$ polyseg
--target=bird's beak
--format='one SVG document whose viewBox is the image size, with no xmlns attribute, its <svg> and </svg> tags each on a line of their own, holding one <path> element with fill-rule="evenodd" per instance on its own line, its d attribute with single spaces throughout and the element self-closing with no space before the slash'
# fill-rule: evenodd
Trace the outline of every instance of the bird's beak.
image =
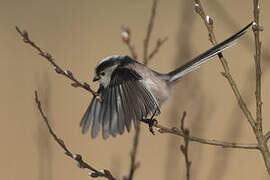
<svg viewBox="0 0 270 180">
<path fill-rule="evenodd" d="M 96 75 L 93 79 L 93 82 L 100 80 L 100 76 Z"/>
</svg>

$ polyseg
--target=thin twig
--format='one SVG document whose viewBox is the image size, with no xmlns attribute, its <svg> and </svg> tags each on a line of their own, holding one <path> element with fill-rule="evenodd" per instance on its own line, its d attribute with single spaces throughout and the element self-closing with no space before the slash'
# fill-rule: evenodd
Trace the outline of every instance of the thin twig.
<svg viewBox="0 0 270 180">
<path fill-rule="evenodd" d="M 130 28 L 126 26 L 122 26 L 121 29 L 122 29 L 122 33 L 121 34 L 123 42 L 128 46 L 130 52 L 132 57 L 135 59 L 137 59 L 137 57 L 138 57 L 136 52 L 135 49 L 135 44 L 134 46 L 131 40 L 131 32 Z"/>
<path fill-rule="evenodd" d="M 256 89 L 255 93 L 256 97 L 256 118 L 257 122 L 256 125 L 258 129 L 262 130 L 262 109 L 261 90 L 261 73 L 262 75 L 261 68 L 261 45 L 260 36 L 259 13 L 260 9 L 258 0 L 254 0 L 254 22 L 255 22 L 252 27 L 253 27 L 254 36 L 255 40 L 255 46 L 256 52 L 254 57 L 255 61 L 256 79 Z"/>
<path fill-rule="evenodd" d="M 139 138 L 140 134 L 140 130 L 141 126 L 140 127 L 140 122 L 138 122 L 138 123 L 134 137 L 133 143 L 133 147 L 130 153 L 131 160 L 130 169 L 129 173 L 128 180 L 132 180 L 134 175 L 135 170 L 139 167 L 139 162 L 136 162 L 136 158 L 138 146 Z"/>
<path fill-rule="evenodd" d="M 225 72 L 221 74 L 225 75 L 224 76 L 228 81 L 235 95 L 241 109 L 253 129 L 254 131 L 255 129 L 255 123 L 254 119 L 245 102 L 243 99 L 241 94 L 230 72 L 230 70 L 227 61 L 223 56 L 224 55 L 219 55 L 219 58 L 222 64 L 223 68 Z M 216 40 L 213 28 L 213 19 L 212 21 L 211 17 L 207 16 L 204 10 L 200 1 L 198 0 L 194 0 L 195 6 L 195 11 L 200 15 L 204 22 L 208 30 L 209 34 L 209 39 L 213 45 L 217 44 L 217 40 Z"/>
<path fill-rule="evenodd" d="M 186 115 L 186 113 L 184 110 L 181 120 L 181 124 L 180 128 L 183 133 L 184 131 L 184 133 L 187 137 L 184 137 L 184 143 L 185 141 L 184 145 L 182 145 L 181 144 L 180 149 L 183 154 L 185 158 L 186 172 L 186 180 L 190 180 L 190 172 L 191 160 L 190 162 L 188 154 L 189 148 L 189 140 L 188 135 L 189 137 L 190 131 L 188 128 L 185 128 L 184 123 Z"/>
<path fill-rule="evenodd" d="M 63 70 L 55 61 L 51 54 L 43 50 L 33 41 L 29 38 L 29 34 L 25 31 L 22 32 L 19 28 L 19 27 L 16 26 L 16 29 L 19 34 L 23 37 L 23 41 L 26 43 L 30 45 L 38 51 L 40 56 L 44 57 L 47 60 L 52 64 L 56 72 L 57 73 L 63 75 L 73 81 L 74 83 L 70 84 L 74 87 L 80 87 L 92 93 L 92 95 L 97 97 L 100 102 L 102 102 L 102 98 L 93 90 L 91 88 L 89 84 L 85 82 L 83 83 L 76 79 L 71 71 L 67 70 Z"/>
<path fill-rule="evenodd" d="M 147 61 L 146 62 L 147 65 L 148 63 L 154 56 L 155 55 L 157 54 L 160 48 L 168 39 L 168 37 L 164 37 L 166 38 L 160 39 L 157 40 L 155 48 L 153 50 L 148 57 Z"/>
<path fill-rule="evenodd" d="M 158 40 L 155 49 L 150 53 L 152 54 L 148 55 L 148 50 L 149 42 L 155 18 L 156 9 L 158 1 L 159 0 L 153 0 L 151 15 L 148 26 L 147 31 L 146 37 L 144 41 L 143 61 L 144 65 L 148 66 L 147 65 L 150 59 L 152 59 L 157 52 L 158 54 L 159 49 L 167 40 L 167 38 L 161 39 Z M 140 133 L 140 128 L 141 124 L 139 121 L 135 133 L 133 143 L 133 147 L 131 151 L 131 162 L 129 175 L 127 179 L 132 180 L 134 175 L 135 170 L 139 167 L 139 163 L 136 160 L 138 146 Z M 135 60 L 137 58 L 137 54 L 135 51 L 135 46 L 131 44 L 131 40 L 130 38 L 131 32 L 129 28 L 123 28 L 124 32 L 123 30 L 122 36 L 123 40 L 128 46 L 133 57 L 135 56 Z"/>
<path fill-rule="evenodd" d="M 267 142 L 269 140 L 270 136 L 270 131 L 268 131 L 264 136 L 265 142 Z"/>
<path fill-rule="evenodd" d="M 154 125 L 158 130 L 158 132 L 162 133 L 166 133 L 173 134 L 179 136 L 188 138 L 190 142 L 191 141 L 198 142 L 198 143 L 211 145 L 215 146 L 219 146 L 225 148 L 231 148 L 248 149 L 259 149 L 257 144 L 246 144 L 233 142 L 229 142 L 212 139 L 211 140 L 189 135 L 190 136 L 185 135 L 185 133 L 179 129 L 175 127 L 169 128 L 155 123 Z"/>
<path fill-rule="evenodd" d="M 164 39 L 159 38 L 156 43 L 155 47 L 149 55 L 148 54 L 148 50 L 151 33 L 152 31 L 155 18 L 156 9 L 158 0 L 153 0 L 153 4 L 150 18 L 149 23 L 147 28 L 147 32 L 146 37 L 144 41 L 143 58 L 143 64 L 146 65 L 147 65 L 152 58 L 157 54 L 160 48 L 168 39 L 168 37 L 162 38 Z M 121 29 L 122 29 L 122 33 L 121 34 L 123 42 L 127 45 L 132 57 L 137 60 L 138 56 L 135 50 L 135 46 L 132 42 L 131 37 L 131 32 L 130 28 L 126 26 L 122 26 Z"/>
<path fill-rule="evenodd" d="M 265 165 L 267 169 L 269 176 L 270 174 L 270 154 L 269 149 L 266 143 L 268 139 L 263 135 L 262 128 L 262 113 L 261 109 L 262 105 L 261 96 L 261 69 L 260 65 L 261 51 L 261 43 L 259 37 L 259 31 L 263 30 L 259 25 L 259 15 L 260 9 L 259 4 L 259 0 L 253 0 L 254 8 L 253 12 L 254 14 L 254 23 L 252 27 L 254 33 L 255 41 L 256 52 L 255 56 L 256 80 L 256 122 L 253 117 L 242 97 L 229 71 L 229 68 L 227 62 L 223 56 L 224 55 L 220 55 L 219 58 L 222 64 L 225 71 L 223 74 L 229 82 L 238 102 L 241 109 L 245 115 L 248 121 L 252 128 L 258 142 L 257 149 L 259 149 L 264 159 Z M 214 35 L 213 28 L 213 20 L 206 15 L 200 2 L 200 0 L 194 0 L 195 4 L 195 9 L 197 13 L 201 16 L 204 21 L 209 33 L 209 38 L 214 46 L 217 42 Z M 211 21 L 208 20 L 211 19 Z"/>
<path fill-rule="evenodd" d="M 156 9 L 158 1 L 159 0 L 153 0 L 153 4 L 152 8 L 151 15 L 148 26 L 147 31 L 146 37 L 144 41 L 144 45 L 143 60 L 143 64 L 147 65 L 149 60 L 148 57 L 148 49 L 149 41 L 151 36 L 152 28 L 153 30 L 154 21 L 156 13 Z"/>
<path fill-rule="evenodd" d="M 58 137 L 51 127 L 48 119 L 44 113 L 42 109 L 42 106 L 40 101 L 38 97 L 37 91 L 35 91 L 35 101 L 37 105 L 39 111 L 42 117 L 46 124 L 50 134 L 52 135 L 54 139 L 62 148 L 65 152 L 65 154 L 76 161 L 77 161 L 79 169 L 80 168 L 85 168 L 90 170 L 89 172 L 89 176 L 94 177 L 104 177 L 110 180 L 117 180 L 113 176 L 109 170 L 105 169 L 99 171 L 90 165 L 86 162 L 85 162 L 80 154 L 74 154 L 68 149 L 63 140 Z"/>
<path fill-rule="evenodd" d="M 254 33 L 255 47 L 256 50 L 254 58 L 255 62 L 256 78 L 256 89 L 255 93 L 256 99 L 256 131 L 254 131 L 262 155 L 269 175 L 270 175 L 270 155 L 269 148 L 267 144 L 268 139 L 263 136 L 262 117 L 262 110 L 261 89 L 261 73 L 262 75 L 261 68 L 261 44 L 262 44 L 260 40 L 260 31 L 262 31 L 262 27 L 261 27 L 259 22 L 260 12 L 260 8 L 259 1 L 257 0 L 253 0 L 253 4 L 254 8 L 253 12 L 254 16 L 254 22 L 252 28 Z"/>
</svg>

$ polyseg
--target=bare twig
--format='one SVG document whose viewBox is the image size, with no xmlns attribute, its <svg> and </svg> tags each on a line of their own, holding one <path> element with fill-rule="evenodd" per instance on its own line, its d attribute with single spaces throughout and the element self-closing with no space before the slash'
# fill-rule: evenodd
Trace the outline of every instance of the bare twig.
<svg viewBox="0 0 270 180">
<path fill-rule="evenodd" d="M 270 136 L 270 131 L 268 131 L 264 136 L 265 141 L 267 142 L 269 140 Z"/>
<path fill-rule="evenodd" d="M 138 122 L 138 127 L 137 125 L 136 131 L 134 137 L 133 143 L 133 147 L 130 153 L 131 160 L 130 169 L 129 173 L 128 180 L 132 180 L 133 178 L 133 176 L 135 171 L 139 166 L 139 162 L 136 162 L 136 158 L 138 146 L 139 139 L 140 133 L 140 122 Z"/>
<path fill-rule="evenodd" d="M 254 23 L 252 27 L 254 33 L 255 43 L 256 53 L 254 57 L 255 61 L 256 79 L 256 92 L 255 90 L 256 98 L 256 118 L 257 122 L 256 125 L 258 129 L 262 130 L 262 109 L 261 90 L 261 49 L 261 45 L 260 36 L 259 31 L 260 33 L 259 17 L 259 13 L 260 11 L 259 6 L 259 2 L 258 0 L 254 0 Z"/>
<path fill-rule="evenodd" d="M 241 109 L 245 115 L 248 121 L 252 128 L 258 142 L 257 149 L 259 149 L 262 155 L 269 175 L 270 175 L 270 154 L 269 149 L 267 145 L 268 135 L 264 136 L 262 130 L 262 112 L 261 107 L 262 109 L 261 92 L 261 67 L 260 63 L 261 53 L 261 43 L 259 37 L 259 31 L 263 30 L 259 25 L 259 15 L 260 9 L 259 4 L 259 0 L 253 0 L 254 8 L 253 12 L 254 14 L 254 23 L 252 27 L 254 33 L 255 41 L 256 53 L 254 59 L 255 59 L 256 77 L 256 121 L 255 120 L 246 105 L 229 71 L 229 68 L 225 59 L 221 54 L 219 57 L 225 71 L 223 74 L 227 79 L 230 84 L 233 91 L 235 95 Z M 209 21 L 209 16 L 206 15 L 200 2 L 200 0 L 194 0 L 195 4 L 195 9 L 197 13 L 201 16 L 204 21 L 209 33 L 210 40 L 214 46 L 217 42 L 214 35 L 213 28 L 213 21 Z"/>
<path fill-rule="evenodd" d="M 122 26 L 122 32 L 121 34 L 123 42 L 127 45 L 130 51 L 131 55 L 134 59 L 137 59 L 137 54 L 135 50 L 135 46 L 132 44 L 131 39 L 131 32 L 130 28 L 126 26 Z"/>
<path fill-rule="evenodd" d="M 153 24 L 155 19 L 156 8 L 157 6 L 158 0 L 153 0 L 153 4 L 152 8 L 151 15 L 148 26 L 147 31 L 146 37 L 144 41 L 143 62 L 146 67 L 150 59 L 152 59 L 156 53 L 158 53 L 160 47 L 167 41 L 167 37 L 163 39 L 159 39 L 157 42 L 156 46 L 149 56 L 148 53 L 148 47 L 151 33 L 153 28 Z M 127 179 L 132 180 L 135 171 L 139 166 L 139 164 L 136 160 L 138 146 L 140 133 L 140 128 L 141 124 L 139 121 L 135 133 L 133 143 L 133 147 L 131 151 L 131 162 L 129 175 Z M 135 51 L 135 47 L 131 43 L 130 34 L 131 32 L 129 28 L 121 28 L 123 29 L 122 36 L 123 40 L 127 45 L 128 46 L 132 56 L 136 59 L 137 58 L 137 54 Z"/>
<path fill-rule="evenodd" d="M 182 132 L 187 136 L 183 138 L 185 139 L 184 140 L 185 144 L 180 146 L 180 149 L 183 154 L 185 158 L 186 172 L 186 180 L 190 180 L 190 172 L 191 160 L 190 162 L 188 154 L 189 146 L 189 139 L 188 137 L 190 133 L 190 130 L 187 128 L 185 128 L 184 123 L 186 115 L 186 113 L 184 110 L 181 120 L 181 124 L 180 128 Z"/>
<path fill-rule="evenodd" d="M 151 15 L 148 26 L 147 31 L 146 37 L 144 41 L 144 47 L 143 58 L 143 62 L 146 66 L 147 65 L 149 60 L 148 57 L 148 46 L 151 35 L 152 29 L 153 29 L 154 21 L 156 13 L 156 9 L 158 1 L 159 0 L 153 0 L 153 4 L 152 8 Z"/>
<path fill-rule="evenodd" d="M 154 23 L 156 10 L 158 0 L 153 0 L 153 4 L 150 18 L 149 23 L 147 28 L 147 32 L 146 36 L 144 40 L 143 59 L 143 64 L 146 65 L 147 65 L 152 58 L 157 54 L 160 48 L 168 39 L 168 37 L 163 38 L 159 38 L 156 43 L 155 47 L 149 55 L 148 54 L 148 50 L 150 38 Z M 126 26 L 123 26 L 121 27 L 122 31 L 121 35 L 124 43 L 127 45 L 132 57 L 137 60 L 138 56 L 135 50 L 135 45 L 132 43 L 131 38 L 131 32 L 130 28 Z"/>
<path fill-rule="evenodd" d="M 80 168 L 85 168 L 90 170 L 89 172 L 89 176 L 94 177 L 104 177 L 110 180 L 117 180 L 113 176 L 109 170 L 105 169 L 99 171 L 93 167 L 83 160 L 82 156 L 79 154 L 73 154 L 66 146 L 63 140 L 58 137 L 55 133 L 51 127 L 48 119 L 44 113 L 42 109 L 41 103 L 38 97 L 37 91 L 35 91 L 35 100 L 39 111 L 42 117 L 46 124 L 50 134 L 51 134 L 54 139 L 60 146 L 65 152 L 65 154 L 76 161 L 77 161 L 79 169 Z"/>
<path fill-rule="evenodd" d="M 164 37 L 166 38 L 160 39 L 157 40 L 155 48 L 153 50 L 148 57 L 148 61 L 147 59 L 146 63 L 147 65 L 149 60 L 150 61 L 154 56 L 155 55 L 157 54 L 160 48 L 168 39 L 168 37 Z"/>
<path fill-rule="evenodd" d="M 231 142 L 221 141 L 213 139 L 206 139 L 194 136 L 188 135 L 190 136 L 185 135 L 185 133 L 179 129 L 175 127 L 169 128 L 155 123 L 154 125 L 158 130 L 161 133 L 166 133 L 173 134 L 179 136 L 188 138 L 190 142 L 191 141 L 198 142 L 198 143 L 211 145 L 215 146 L 219 146 L 225 148 L 231 148 L 248 149 L 259 149 L 257 144 L 247 144 Z"/>
<path fill-rule="evenodd" d="M 19 34 L 23 37 L 23 41 L 28 44 L 30 45 L 38 51 L 40 56 L 41 56 L 48 60 L 53 66 L 56 72 L 57 73 L 63 75 L 73 81 L 74 83 L 70 84 L 74 87 L 80 87 L 92 93 L 92 95 L 97 97 L 100 102 L 102 102 L 102 98 L 93 90 L 91 88 L 89 84 L 85 82 L 83 83 L 77 80 L 74 76 L 72 72 L 68 70 L 64 70 L 57 64 L 56 64 L 55 60 L 50 53 L 47 52 L 43 50 L 33 41 L 29 38 L 29 34 L 25 31 L 22 32 L 19 28 L 19 27 L 16 26 L 16 29 Z"/>
<path fill-rule="evenodd" d="M 267 144 L 267 139 L 263 136 L 262 117 L 262 110 L 261 89 L 261 48 L 260 33 L 263 29 L 260 25 L 259 21 L 260 13 L 260 9 L 259 0 L 253 0 L 253 4 L 254 8 L 253 12 L 254 14 L 254 22 L 252 27 L 254 34 L 255 46 L 256 50 L 254 58 L 255 60 L 256 80 L 256 89 L 255 93 L 256 97 L 256 131 L 254 131 L 262 155 L 269 175 L 270 175 L 270 155 L 269 148 Z"/>
<path fill-rule="evenodd" d="M 235 95 L 240 107 L 247 119 L 254 131 L 255 129 L 255 122 L 253 117 L 241 95 L 239 90 L 230 72 L 229 67 L 227 61 L 223 56 L 224 55 L 220 55 L 219 58 L 222 64 L 223 68 L 225 72 L 223 73 L 222 73 L 226 79 L 227 79 Z M 216 40 L 213 28 L 213 19 L 212 21 L 211 17 L 207 16 L 200 1 L 201 0 L 194 0 L 195 6 L 195 11 L 200 15 L 206 26 L 208 30 L 209 34 L 209 39 L 213 45 L 217 44 L 217 40 Z"/>
</svg>

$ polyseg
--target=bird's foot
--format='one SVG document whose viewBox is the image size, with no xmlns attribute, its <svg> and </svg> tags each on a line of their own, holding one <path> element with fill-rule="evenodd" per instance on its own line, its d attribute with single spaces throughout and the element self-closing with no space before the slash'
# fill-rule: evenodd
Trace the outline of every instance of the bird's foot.
<svg viewBox="0 0 270 180">
<path fill-rule="evenodd" d="M 158 122 L 155 118 L 151 117 L 150 119 L 142 119 L 141 121 L 147 124 L 148 124 L 149 128 L 149 130 L 154 136 L 155 134 L 153 127 L 155 124 L 158 124 Z"/>
</svg>

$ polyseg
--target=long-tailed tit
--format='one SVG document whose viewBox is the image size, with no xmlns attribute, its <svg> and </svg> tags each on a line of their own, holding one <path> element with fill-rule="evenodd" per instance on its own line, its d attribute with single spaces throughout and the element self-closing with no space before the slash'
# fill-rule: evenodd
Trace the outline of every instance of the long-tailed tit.
<svg viewBox="0 0 270 180">
<path fill-rule="evenodd" d="M 102 134 L 104 139 L 108 138 L 110 135 L 115 136 L 124 133 L 125 127 L 129 133 L 133 121 L 135 128 L 139 120 L 146 119 L 150 114 L 155 115 L 159 114 L 161 105 L 170 97 L 173 85 L 177 83 L 184 76 L 190 72 L 198 68 L 201 64 L 205 62 L 215 55 L 221 56 L 222 51 L 232 46 L 234 40 L 242 36 L 252 24 L 252 22 L 240 31 L 227 39 L 204 52 L 187 63 L 170 72 L 165 74 L 157 72 L 149 68 L 128 56 L 116 55 L 110 56 L 103 59 L 99 62 L 95 70 L 95 76 L 93 81 L 99 81 L 100 85 L 98 93 L 102 98 L 104 102 L 100 102 L 95 96 L 92 100 L 80 123 L 83 133 L 87 132 L 92 123 L 92 129 L 91 134 L 93 138 L 97 136 L 102 126 Z"/>
</svg>

